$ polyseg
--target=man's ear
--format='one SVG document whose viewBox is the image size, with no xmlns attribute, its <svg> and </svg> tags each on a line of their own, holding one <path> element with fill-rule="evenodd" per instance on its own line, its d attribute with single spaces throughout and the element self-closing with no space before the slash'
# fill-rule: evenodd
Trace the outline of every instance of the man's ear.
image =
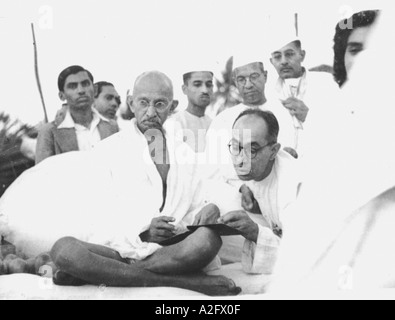
<svg viewBox="0 0 395 320">
<path fill-rule="evenodd" d="M 178 100 L 174 100 L 172 103 L 170 110 L 170 113 L 174 113 L 178 106 L 179 106 L 179 102 Z"/>
<path fill-rule="evenodd" d="M 95 98 L 98 97 L 98 92 L 99 90 L 98 85 L 95 84 L 94 87 L 94 96 Z"/>
<path fill-rule="evenodd" d="M 276 159 L 278 154 L 281 149 L 281 144 L 279 143 L 275 143 L 277 144 L 273 145 L 272 150 L 273 151 L 271 156 L 270 160 L 273 161 Z"/>
<path fill-rule="evenodd" d="M 61 90 L 58 94 L 59 97 L 62 102 L 66 101 L 66 97 L 64 93 L 65 92 L 61 92 Z"/>
<path fill-rule="evenodd" d="M 301 51 L 302 61 L 303 63 L 306 57 L 306 52 L 307 51 L 303 50 Z"/>
<path fill-rule="evenodd" d="M 135 107 L 133 101 L 133 96 L 127 96 L 127 100 L 126 102 L 128 107 L 132 112 L 133 113 L 135 114 Z"/>
<path fill-rule="evenodd" d="M 268 71 L 265 71 L 264 74 L 265 79 L 265 83 L 267 83 L 268 79 Z"/>
<path fill-rule="evenodd" d="M 184 83 L 182 86 L 182 90 L 185 95 L 187 95 L 187 87 Z"/>
</svg>

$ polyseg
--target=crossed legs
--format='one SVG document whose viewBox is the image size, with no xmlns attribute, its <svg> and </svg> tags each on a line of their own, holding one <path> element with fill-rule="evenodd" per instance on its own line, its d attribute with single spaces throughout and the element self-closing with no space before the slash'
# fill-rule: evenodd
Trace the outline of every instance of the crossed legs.
<svg viewBox="0 0 395 320">
<path fill-rule="evenodd" d="M 55 264 L 59 269 L 54 280 L 58 285 L 78 285 L 86 283 L 97 285 L 106 285 L 112 287 L 176 287 L 195 291 L 209 295 L 235 295 L 240 293 L 234 282 L 224 277 L 208 277 L 200 272 L 212 261 L 218 253 L 222 245 L 221 237 L 210 229 L 201 228 L 182 242 L 172 246 L 162 248 L 145 260 L 130 265 L 115 251 L 105 247 L 85 243 L 73 238 L 63 238 L 56 243 L 51 252 L 51 256 Z M 212 215 L 218 215 L 218 209 L 211 205 Z M 204 218 L 200 223 L 205 223 Z"/>
</svg>

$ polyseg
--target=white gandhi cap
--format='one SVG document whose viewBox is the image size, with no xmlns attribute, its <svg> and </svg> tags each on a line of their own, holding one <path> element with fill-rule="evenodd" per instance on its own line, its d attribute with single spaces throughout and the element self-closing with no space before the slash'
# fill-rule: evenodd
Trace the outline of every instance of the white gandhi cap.
<svg viewBox="0 0 395 320">
<path fill-rule="evenodd" d="M 201 58 L 197 57 L 199 58 L 189 60 L 184 62 L 182 70 L 183 75 L 190 74 L 188 73 L 205 72 L 210 72 L 214 74 L 216 69 L 216 67 L 213 62 L 209 61 L 208 59 L 204 59 L 202 56 Z"/>
<path fill-rule="evenodd" d="M 267 41 L 267 51 L 270 55 L 277 51 L 281 50 L 284 47 L 293 42 L 298 41 L 302 42 L 300 38 L 296 36 L 296 32 L 294 26 L 280 25 L 272 25 L 272 32 L 269 33 Z"/>
<path fill-rule="evenodd" d="M 249 48 L 244 52 L 239 52 L 234 55 L 233 62 L 233 70 L 249 65 L 255 63 L 263 63 L 265 66 L 265 60 L 266 62 L 264 51 L 260 48 Z"/>
</svg>

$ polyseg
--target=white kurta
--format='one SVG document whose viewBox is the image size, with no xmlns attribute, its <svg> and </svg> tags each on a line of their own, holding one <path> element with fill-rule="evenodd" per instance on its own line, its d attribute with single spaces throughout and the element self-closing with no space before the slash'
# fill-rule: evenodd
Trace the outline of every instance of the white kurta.
<svg viewBox="0 0 395 320">
<path fill-rule="evenodd" d="M 207 131 L 212 123 L 212 119 L 206 115 L 202 117 L 198 117 L 192 114 L 187 111 L 181 111 L 174 115 L 173 119 L 181 125 L 184 137 L 184 142 L 188 144 L 191 148 L 193 150 L 198 153 L 201 153 L 205 151 L 206 143 L 206 137 Z"/>
<path fill-rule="evenodd" d="M 55 242 L 62 237 L 71 236 L 89 242 L 110 247 L 116 250 L 125 258 L 143 260 L 161 247 L 157 244 L 143 243 L 138 236 L 148 228 L 153 218 L 164 215 L 176 218 L 176 223 L 180 228 L 194 222 L 192 203 L 197 183 L 195 172 L 196 166 L 193 160 L 188 162 L 184 159 L 193 159 L 194 155 L 187 145 L 174 139 L 175 133 L 171 131 L 171 121 L 168 122 L 167 143 L 170 160 L 170 169 L 167 182 L 168 186 L 166 204 L 162 213 L 158 212 L 163 202 L 162 180 L 150 156 L 147 143 L 133 121 L 130 127 L 102 142 L 94 151 L 85 153 L 71 153 L 52 158 L 29 171 L 16 181 L 0 201 L 0 233 L 27 255 L 32 256 L 49 251 Z"/>
<path fill-rule="evenodd" d="M 248 213 L 250 217 L 259 227 L 259 234 L 257 244 L 241 237 L 225 237 L 223 250 L 220 256 L 232 262 L 242 261 L 244 272 L 254 274 L 271 274 L 273 270 L 281 240 L 274 232 L 275 229 L 283 229 L 283 219 L 287 218 L 282 214 L 296 199 L 300 182 L 298 166 L 298 162 L 286 152 L 280 151 L 277 158 L 271 174 L 264 180 L 259 182 L 252 181 L 244 182 L 239 179 L 232 165 L 221 166 L 215 175 L 210 179 L 203 181 L 200 186 L 201 198 L 204 204 L 212 203 L 218 206 L 222 216 L 234 211 L 245 211 L 242 207 L 242 196 L 240 192 L 241 185 L 245 184 L 251 189 L 262 211 L 262 215 Z"/>
<path fill-rule="evenodd" d="M 303 123 L 293 116 L 293 120 L 295 131 L 294 149 L 298 151 L 300 155 L 304 155 L 307 151 L 314 152 L 314 144 L 317 142 L 314 139 L 314 130 L 312 129 L 312 123 L 319 122 L 317 125 L 319 126 L 323 120 L 325 115 L 333 110 L 333 105 L 338 105 L 338 101 L 340 90 L 331 74 L 320 72 L 312 72 L 306 71 L 302 77 L 297 79 L 290 79 L 284 80 L 280 78 L 272 85 L 272 90 L 268 90 L 268 98 L 273 100 L 284 101 L 290 98 L 295 98 L 304 102 L 309 109 L 309 112 L 306 121 Z"/>
<path fill-rule="evenodd" d="M 395 41 L 389 41 L 384 32 L 393 28 L 393 15 L 383 11 L 379 27 L 371 36 L 372 42 L 368 50 L 360 55 L 343 93 L 344 106 L 354 113 L 343 119 L 336 110 L 317 138 L 324 144 L 316 150 L 316 156 L 306 158 L 311 166 L 300 196 L 300 201 L 295 208 L 295 220 L 289 222 L 288 232 L 284 236 L 283 242 L 272 290 L 276 292 L 332 293 L 341 290 L 376 290 L 380 288 L 394 288 L 395 280 L 395 239 L 393 231 L 395 224 L 395 192 L 393 191 L 384 196 L 378 196 L 395 186 L 395 128 L 393 124 L 395 117 L 395 109 L 383 93 L 390 92 L 393 85 L 386 77 L 391 76 L 395 71 L 394 67 L 381 58 L 383 51 L 392 56 L 395 52 Z M 330 126 L 336 122 L 336 129 Z"/>
</svg>

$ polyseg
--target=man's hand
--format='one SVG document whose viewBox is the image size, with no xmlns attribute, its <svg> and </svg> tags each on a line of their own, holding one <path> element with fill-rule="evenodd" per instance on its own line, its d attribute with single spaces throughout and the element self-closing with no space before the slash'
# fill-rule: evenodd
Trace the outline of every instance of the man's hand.
<svg viewBox="0 0 395 320">
<path fill-rule="evenodd" d="M 211 204 L 209 204 L 200 211 L 198 215 L 197 215 L 193 224 L 195 226 L 204 225 L 217 224 L 217 222 L 220 216 L 220 212 L 219 208 L 215 205 Z"/>
<path fill-rule="evenodd" d="M 243 237 L 250 241 L 257 243 L 259 232 L 259 228 L 257 224 L 253 221 L 251 219 L 246 212 L 242 211 L 234 211 L 220 218 L 218 222 L 226 225 L 239 231 Z"/>
<path fill-rule="evenodd" d="M 145 242 L 152 243 L 156 243 L 158 244 L 176 235 L 176 229 L 174 225 L 170 224 L 171 222 L 175 222 L 175 218 L 162 216 L 163 217 L 156 218 L 152 220 L 149 230 L 140 235 L 141 240 Z"/>
<path fill-rule="evenodd" d="M 306 106 L 304 102 L 295 98 L 288 98 L 287 100 L 283 101 L 282 102 L 285 108 L 286 108 L 290 111 L 291 115 L 296 117 L 297 119 L 303 123 L 306 121 L 307 116 L 309 112 L 309 108 Z"/>
<path fill-rule="evenodd" d="M 254 196 L 252 192 L 247 185 L 243 185 L 240 190 L 240 191 L 242 195 L 242 208 L 248 212 L 255 214 L 262 214 L 259 205 Z"/>
</svg>

